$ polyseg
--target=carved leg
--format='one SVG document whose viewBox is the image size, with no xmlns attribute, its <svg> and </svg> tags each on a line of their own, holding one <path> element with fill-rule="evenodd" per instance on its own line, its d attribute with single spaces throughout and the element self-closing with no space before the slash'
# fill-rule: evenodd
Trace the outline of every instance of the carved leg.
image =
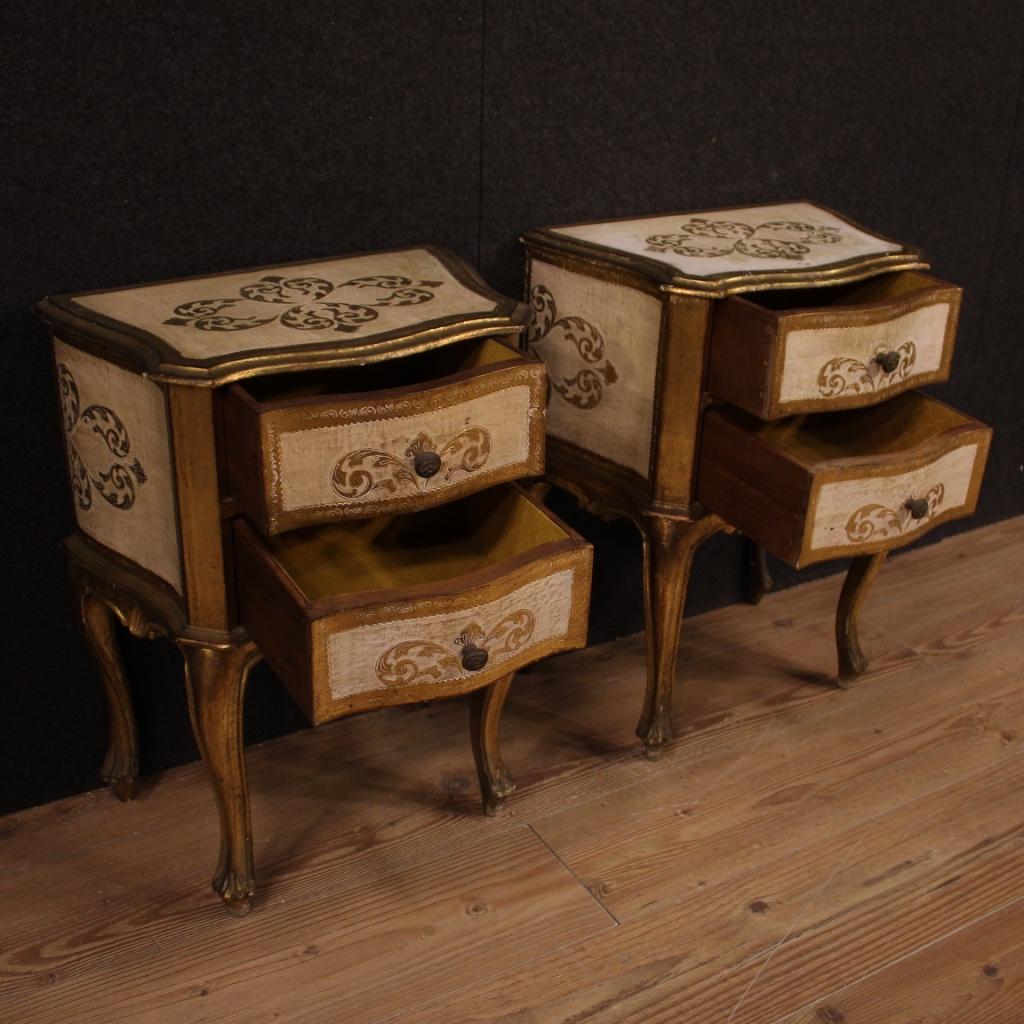
<svg viewBox="0 0 1024 1024">
<path fill-rule="evenodd" d="M 842 589 L 837 611 L 836 624 L 836 637 L 839 667 L 837 683 L 840 687 L 847 688 L 867 667 L 867 660 L 861 649 L 858 632 L 859 613 L 871 585 L 886 559 L 886 551 L 870 556 L 859 556 L 852 560 Z"/>
<path fill-rule="evenodd" d="M 755 605 L 759 604 L 763 597 L 773 589 L 773 582 L 767 564 L 766 554 L 763 548 L 748 538 L 744 538 L 744 560 L 745 566 L 743 591 L 745 602 Z"/>
<path fill-rule="evenodd" d="M 79 590 L 79 607 L 83 631 L 99 669 L 107 699 L 109 716 L 109 734 L 108 747 L 102 770 L 102 777 L 119 800 L 126 803 L 135 797 L 138 772 L 138 745 L 136 725 L 127 681 L 115 634 L 117 619 L 113 608 L 82 586 Z"/>
<path fill-rule="evenodd" d="M 649 758 L 657 757 L 666 743 L 672 739 L 671 704 L 681 626 L 692 559 L 699 544 L 725 525 L 716 517 L 710 515 L 698 520 L 682 520 L 651 516 L 646 519 L 644 535 L 644 588 L 647 637 L 647 687 L 643 712 L 637 730 Z"/>
<path fill-rule="evenodd" d="M 484 810 L 486 814 L 493 815 L 497 813 L 506 797 L 510 796 L 517 788 L 503 764 L 499 747 L 499 733 L 500 717 L 514 674 L 514 672 L 472 693 L 470 706 L 471 722 L 471 741 L 481 788 Z"/>
<path fill-rule="evenodd" d="M 260 655 L 253 644 L 222 647 L 180 642 L 185 662 L 186 685 L 194 733 L 214 791 L 221 823 L 220 855 L 212 886 L 223 898 L 230 913 L 238 917 L 247 912 L 254 885 L 250 817 L 244 758 L 242 710 L 248 672 Z"/>
</svg>

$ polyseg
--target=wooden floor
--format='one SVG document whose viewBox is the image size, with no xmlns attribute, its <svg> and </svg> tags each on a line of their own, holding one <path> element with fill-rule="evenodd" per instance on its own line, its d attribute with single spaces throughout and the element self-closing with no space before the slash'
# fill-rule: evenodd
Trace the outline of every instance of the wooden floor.
<svg viewBox="0 0 1024 1024">
<path fill-rule="evenodd" d="M 514 685 L 504 720 L 506 758 L 521 787 L 495 820 L 479 815 L 464 701 L 381 712 L 267 743 L 249 752 L 260 893 L 248 918 L 230 919 L 208 888 L 218 839 L 213 803 L 198 765 L 148 779 L 137 802 L 123 807 L 103 790 L 0 819 L 0 1020 L 3 1024 L 363 1022 L 642 1024 L 1022 1024 L 1024 1006 L 1024 517 L 900 556 L 884 569 L 867 604 L 865 642 L 874 669 L 850 692 L 833 689 L 832 620 L 839 576 L 686 622 L 676 720 L 680 737 L 658 763 L 645 761 L 632 734 L 643 685 L 642 636 L 550 661 Z"/>
</svg>

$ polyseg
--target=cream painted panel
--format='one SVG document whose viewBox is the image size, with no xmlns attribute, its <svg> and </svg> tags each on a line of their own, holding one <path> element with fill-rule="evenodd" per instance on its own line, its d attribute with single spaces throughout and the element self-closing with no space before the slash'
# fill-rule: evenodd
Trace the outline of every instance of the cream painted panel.
<svg viewBox="0 0 1024 1024">
<path fill-rule="evenodd" d="M 474 609 L 392 621 L 379 621 L 327 635 L 328 683 L 332 698 L 339 699 L 358 693 L 395 686 L 438 682 L 474 675 L 462 667 L 460 657 L 466 639 L 488 651 L 487 669 L 524 654 L 539 643 L 568 634 L 572 608 L 574 570 L 568 568 L 534 581 Z"/>
<path fill-rule="evenodd" d="M 606 246 L 619 251 L 657 260 L 693 277 L 712 277 L 724 274 L 813 268 L 869 255 L 898 251 L 900 247 L 855 227 L 839 217 L 812 204 L 798 202 L 695 213 L 670 215 L 556 228 L 557 233 Z"/>
<path fill-rule="evenodd" d="M 978 444 L 968 444 L 942 455 L 928 465 L 904 474 L 822 484 L 820 489 L 811 534 L 811 551 L 843 546 L 854 548 L 860 543 L 869 543 L 895 536 L 910 536 L 939 514 L 963 505 L 967 499 L 975 461 L 979 453 Z M 903 505 L 911 498 L 928 500 L 929 513 L 921 519 L 913 519 Z"/>
<path fill-rule="evenodd" d="M 532 261 L 530 273 L 533 319 L 530 331 L 530 348 L 546 362 L 551 385 L 547 421 L 548 433 L 634 470 L 646 479 L 649 474 L 662 305 L 656 297 L 632 289 L 571 272 L 544 262 Z"/>
<path fill-rule="evenodd" d="M 834 372 L 857 382 L 861 390 L 884 392 L 889 384 L 938 370 L 941 366 L 947 325 L 951 311 L 949 302 L 941 302 L 909 312 L 881 324 L 792 330 L 786 334 L 779 400 L 783 402 L 816 399 L 832 396 L 835 387 Z M 892 374 L 886 374 L 872 360 L 878 351 L 898 351 L 909 343 L 913 348 L 901 353 L 901 365 Z M 828 364 L 837 359 L 849 360 L 844 366 L 832 368 Z"/>
<path fill-rule="evenodd" d="M 154 334 L 185 357 L 206 358 L 255 349 L 287 347 L 364 338 L 401 329 L 410 329 L 425 321 L 494 310 L 496 303 L 463 286 L 441 262 L 427 250 L 413 249 L 188 280 L 75 297 L 76 303 Z"/>
<path fill-rule="evenodd" d="M 340 505 L 357 505 L 422 493 L 440 491 L 460 483 L 478 469 L 487 472 L 525 461 L 529 457 L 530 389 L 525 383 L 419 415 L 389 418 L 279 433 L 271 450 L 271 502 L 285 511 Z M 433 450 L 442 453 L 445 446 L 454 443 L 453 455 L 442 458 L 442 468 L 436 475 L 425 480 L 412 473 L 413 458 L 406 453 L 412 440 L 422 433 L 430 438 Z M 350 497 L 336 491 L 331 481 L 338 461 L 365 449 L 384 455 L 384 459 L 358 460 L 350 473 L 354 491 L 368 485 L 367 492 Z M 459 457 L 466 449 L 458 447 L 460 436 L 475 447 L 475 457 L 465 460 Z M 480 459 L 479 430 L 486 433 L 486 458 Z M 356 475 L 361 474 L 367 476 L 361 484 Z"/>
<path fill-rule="evenodd" d="M 180 594 L 182 590 L 180 555 L 175 509 L 175 495 L 165 398 L 161 388 L 143 377 L 55 339 L 54 343 L 69 469 L 78 525 L 84 533 L 165 580 Z"/>
</svg>

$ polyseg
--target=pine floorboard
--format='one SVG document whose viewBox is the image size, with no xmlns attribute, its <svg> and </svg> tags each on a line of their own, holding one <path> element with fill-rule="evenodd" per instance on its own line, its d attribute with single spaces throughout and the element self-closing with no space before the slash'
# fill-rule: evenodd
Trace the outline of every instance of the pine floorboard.
<svg viewBox="0 0 1024 1024">
<path fill-rule="evenodd" d="M 848 692 L 835 689 L 832 617 L 840 583 L 838 575 L 685 621 L 675 716 L 678 738 L 658 762 L 645 760 L 632 733 L 645 681 L 642 636 L 549 660 L 516 680 L 503 721 L 505 757 L 521 788 L 494 820 L 479 815 L 464 700 L 382 711 L 248 748 L 259 892 L 248 918 L 230 919 L 207 887 L 218 844 L 216 816 L 200 765 L 190 765 L 144 780 L 138 800 L 124 807 L 102 789 L 0 819 L 0 1024 L 384 1023 L 491 1024 L 1022 1024 L 1024 1010 L 1024 526 L 1023 516 L 889 559 L 865 606 L 863 638 L 872 669 Z"/>
</svg>

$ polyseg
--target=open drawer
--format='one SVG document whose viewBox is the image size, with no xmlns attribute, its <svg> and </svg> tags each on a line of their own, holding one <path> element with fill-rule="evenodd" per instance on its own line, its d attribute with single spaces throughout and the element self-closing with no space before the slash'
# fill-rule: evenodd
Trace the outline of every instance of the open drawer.
<svg viewBox="0 0 1024 1024">
<path fill-rule="evenodd" d="M 251 378 L 227 387 L 224 402 L 224 442 L 229 489 L 251 521 L 268 535 L 311 524 L 427 508 L 498 483 L 543 473 L 546 376 L 542 362 L 496 339 L 466 341 L 419 354 L 361 367 Z"/>
<path fill-rule="evenodd" d="M 868 410 L 812 415 L 767 424 L 729 407 L 714 407 L 705 414 L 699 468 L 698 501 L 772 553 L 798 567 L 825 559 L 873 553 L 904 545 L 942 522 L 974 513 L 991 437 L 991 429 L 932 398 L 912 391 Z"/>
<path fill-rule="evenodd" d="M 516 487 L 498 487 L 441 508 L 416 513 L 309 528 L 263 539 L 240 517 L 234 523 L 238 617 L 313 724 L 369 708 L 435 698 L 476 689 L 541 657 L 585 644 L 591 570 L 591 546 Z"/>
<path fill-rule="evenodd" d="M 760 292 L 726 298 L 716 309 L 712 329 L 708 383 L 710 393 L 767 421 L 796 413 L 870 406 L 905 390 L 949 378 L 961 298 L 960 288 L 917 271 L 887 274 L 848 286 Z"/>
</svg>

